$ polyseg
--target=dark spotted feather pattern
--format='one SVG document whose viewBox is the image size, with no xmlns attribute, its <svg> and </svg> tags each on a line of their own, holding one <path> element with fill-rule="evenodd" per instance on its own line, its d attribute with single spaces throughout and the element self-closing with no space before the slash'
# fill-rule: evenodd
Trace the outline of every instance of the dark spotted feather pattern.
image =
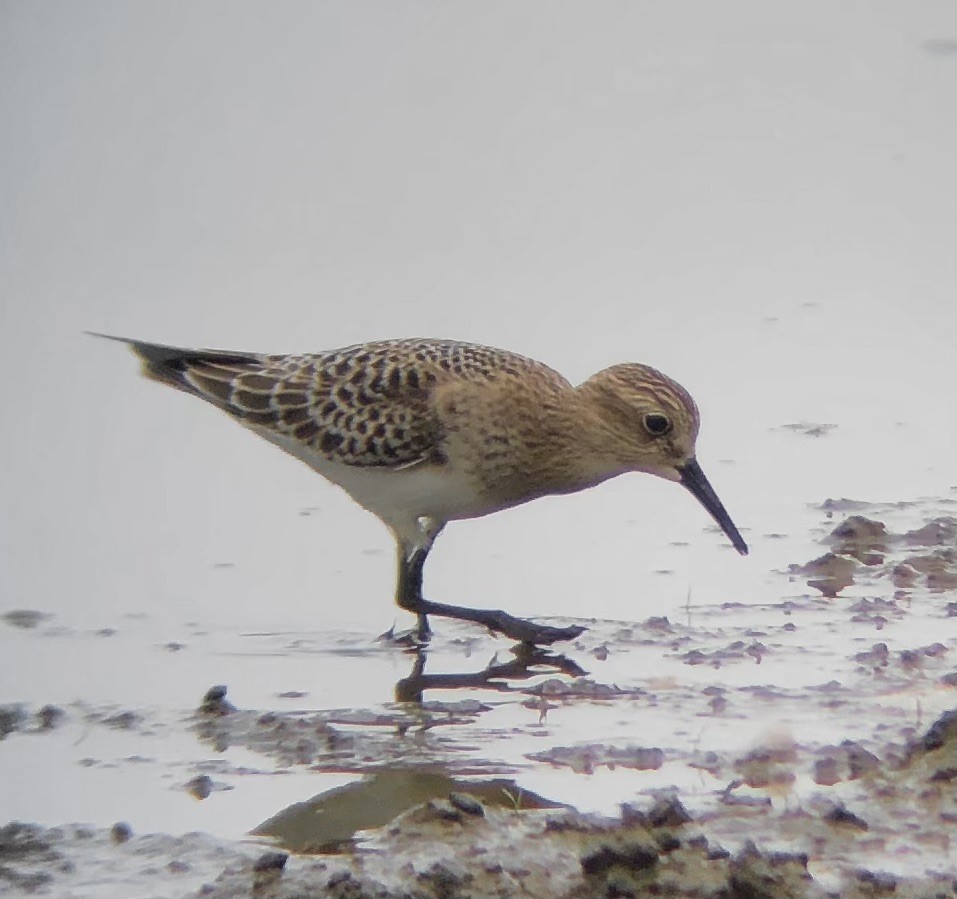
<svg viewBox="0 0 957 899">
<path fill-rule="evenodd" d="M 557 383 L 568 383 L 550 368 L 519 355 L 477 345 L 451 341 L 408 339 L 357 345 L 325 353 L 293 355 L 262 355 L 200 350 L 183 350 L 133 342 L 148 375 L 202 397 L 250 426 L 271 430 L 308 446 L 332 460 L 353 466 L 402 467 L 426 460 L 441 461 L 442 427 L 431 400 L 435 387 L 448 380 L 492 381 L 498 377 L 513 377 L 531 369 Z"/>
</svg>

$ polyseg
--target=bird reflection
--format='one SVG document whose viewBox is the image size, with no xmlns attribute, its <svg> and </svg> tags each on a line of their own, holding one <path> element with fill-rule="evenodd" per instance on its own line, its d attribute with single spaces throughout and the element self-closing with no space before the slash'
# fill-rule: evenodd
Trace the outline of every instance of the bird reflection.
<svg viewBox="0 0 957 899">
<path fill-rule="evenodd" d="M 579 677 L 587 673 L 577 662 L 561 654 L 526 644 L 512 648 L 512 658 L 504 662 L 495 657 L 479 672 L 425 673 L 430 651 L 420 647 L 412 651 L 410 674 L 394 684 L 395 702 L 369 708 L 331 708 L 285 712 L 239 709 L 226 698 L 227 686 L 218 684 L 207 691 L 197 711 L 193 726 L 198 737 L 220 752 L 239 744 L 278 759 L 282 765 L 308 765 L 318 770 L 367 771 L 373 767 L 446 764 L 451 745 L 447 740 L 430 747 L 420 741 L 395 740 L 413 728 L 424 733 L 437 725 L 473 724 L 490 707 L 480 702 L 424 701 L 426 691 L 460 689 L 520 693 L 522 681 L 551 676 Z M 540 713 L 540 722 L 550 706 L 542 695 L 521 704 Z M 433 665 L 437 653 L 431 649 Z"/>
<path fill-rule="evenodd" d="M 523 643 L 512 649 L 515 658 L 506 662 L 498 662 L 494 657 L 491 663 L 480 671 L 461 673 L 425 673 L 428 653 L 422 648 L 416 649 L 412 671 L 409 676 L 398 681 L 395 687 L 396 702 L 422 703 L 424 691 L 432 689 L 484 688 L 505 692 L 517 690 L 509 682 L 515 680 L 525 680 L 551 671 L 574 677 L 582 676 L 588 673 L 573 660 L 562 654 L 528 644 Z"/>
</svg>

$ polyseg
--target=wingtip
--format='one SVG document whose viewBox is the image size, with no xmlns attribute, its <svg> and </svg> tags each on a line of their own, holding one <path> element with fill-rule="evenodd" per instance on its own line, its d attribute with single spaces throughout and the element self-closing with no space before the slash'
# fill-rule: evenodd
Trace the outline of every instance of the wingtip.
<svg viewBox="0 0 957 899">
<path fill-rule="evenodd" d="M 171 372 L 180 372 L 183 366 L 194 363 L 214 362 L 223 363 L 258 363 L 261 357 L 255 354 L 209 349 L 190 349 L 182 347 L 155 343 L 92 331 L 85 331 L 88 335 L 126 344 L 130 349 L 143 363 L 143 374 L 149 378 L 171 384 L 169 376 Z M 180 379 L 178 375 L 173 379 L 178 387 Z"/>
<path fill-rule="evenodd" d="M 83 333 L 89 336 L 130 344 L 134 342 L 130 339 L 91 330 L 85 330 Z"/>
<path fill-rule="evenodd" d="M 141 360 L 145 363 L 153 361 L 157 350 L 168 350 L 169 348 L 161 347 L 133 339 L 94 331 L 86 331 L 85 333 L 91 336 L 124 344 Z"/>
</svg>

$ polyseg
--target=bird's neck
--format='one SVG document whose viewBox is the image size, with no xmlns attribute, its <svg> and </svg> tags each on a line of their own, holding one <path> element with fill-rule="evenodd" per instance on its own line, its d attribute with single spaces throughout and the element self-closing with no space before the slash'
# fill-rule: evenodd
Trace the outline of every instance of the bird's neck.
<svg viewBox="0 0 957 899">
<path fill-rule="evenodd" d="M 584 386 L 563 391 L 558 402 L 543 407 L 538 411 L 540 431 L 547 436 L 547 459 L 539 460 L 539 464 L 546 470 L 554 493 L 573 493 L 596 485 L 629 470 L 617 457 L 614 437 L 589 390 Z"/>
</svg>

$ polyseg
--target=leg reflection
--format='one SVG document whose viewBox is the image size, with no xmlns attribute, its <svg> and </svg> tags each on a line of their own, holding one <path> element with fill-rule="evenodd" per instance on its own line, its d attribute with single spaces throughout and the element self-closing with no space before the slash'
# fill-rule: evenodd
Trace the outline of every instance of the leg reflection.
<svg viewBox="0 0 957 899">
<path fill-rule="evenodd" d="M 510 661 L 500 663 L 494 662 L 478 672 L 471 673 L 425 674 L 427 651 L 422 648 L 417 649 L 412 670 L 409 676 L 396 683 L 395 692 L 396 702 L 422 703 L 424 690 L 431 689 L 484 688 L 506 692 L 514 690 L 508 681 L 515 680 L 524 680 L 550 671 L 576 677 L 586 675 L 586 671 L 573 660 L 564 655 L 528 644 L 520 644 L 511 650 L 515 657 Z"/>
</svg>

